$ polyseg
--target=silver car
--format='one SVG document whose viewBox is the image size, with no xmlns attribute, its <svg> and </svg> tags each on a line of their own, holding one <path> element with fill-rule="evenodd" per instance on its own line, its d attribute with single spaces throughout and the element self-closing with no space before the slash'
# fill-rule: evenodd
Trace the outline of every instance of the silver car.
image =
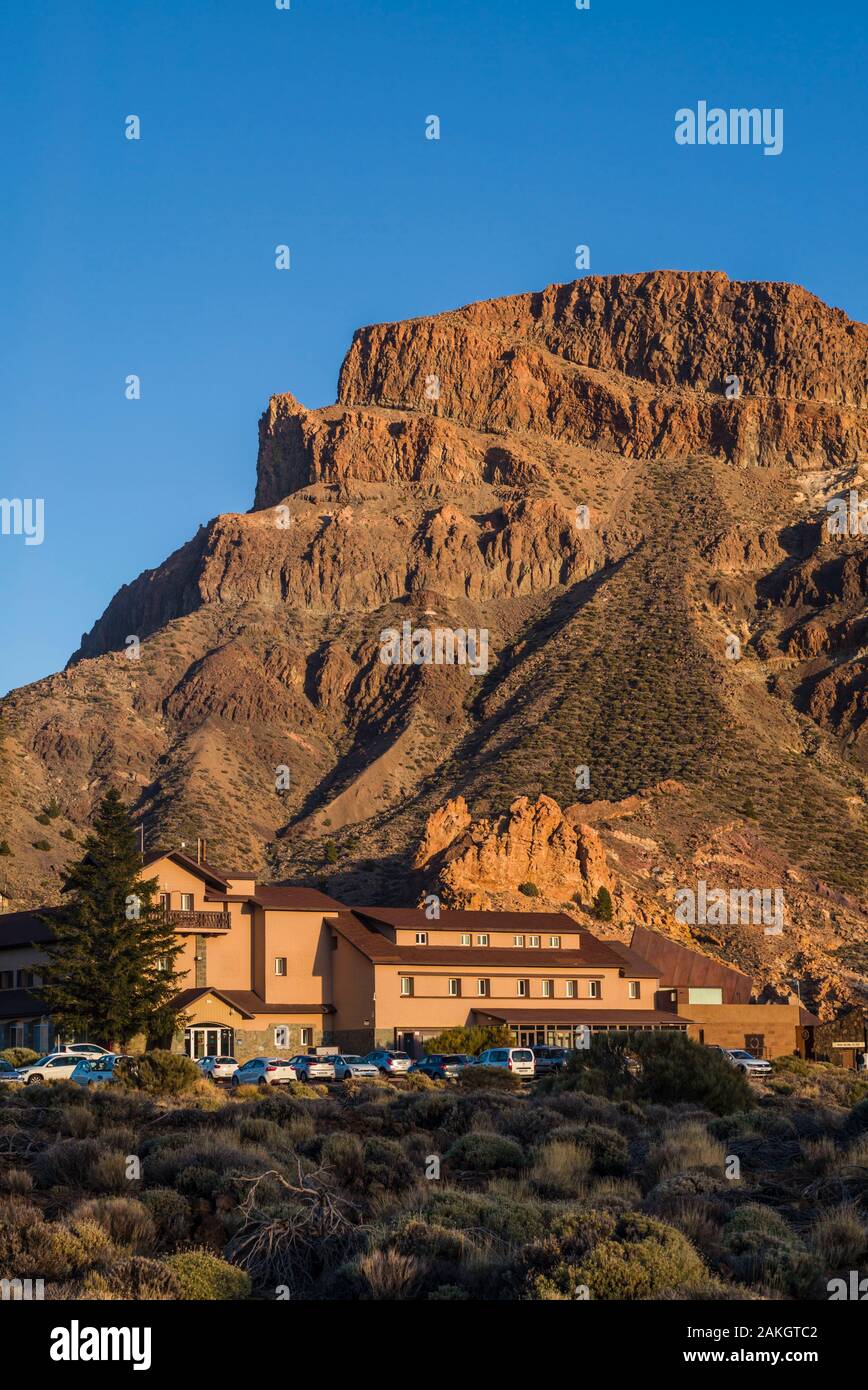
<svg viewBox="0 0 868 1390">
<path fill-rule="evenodd" d="M 107 1054 L 103 1056 L 93 1057 L 81 1056 L 70 1077 L 70 1081 L 83 1086 L 115 1082 L 114 1068 L 121 1060 L 128 1060 L 124 1054 Z"/>
<path fill-rule="evenodd" d="M 353 1077 L 376 1078 L 380 1074 L 377 1067 L 372 1063 L 357 1055 L 350 1055 L 340 1054 L 332 1059 L 334 1064 L 335 1076 L 337 1080 L 346 1080 Z"/>
<path fill-rule="evenodd" d="M 758 1058 L 744 1049 L 737 1049 L 721 1048 L 722 1053 L 733 1066 L 741 1070 L 748 1076 L 755 1075 L 759 1076 L 771 1074 L 773 1069 L 767 1060 Z"/>
<path fill-rule="evenodd" d="M 285 1084 L 298 1079 L 295 1069 L 286 1059 L 260 1057 L 251 1059 L 239 1066 L 232 1075 L 231 1080 L 232 1085 L 255 1084 L 260 1086 L 279 1085 Z"/>
<path fill-rule="evenodd" d="M 300 1054 L 290 1059 L 290 1064 L 296 1071 L 298 1078 L 307 1082 L 335 1080 L 336 1074 L 333 1058 L 306 1054 Z"/>
<path fill-rule="evenodd" d="M 406 1052 L 389 1049 L 375 1049 L 365 1056 L 362 1060 L 373 1064 L 381 1075 L 386 1076 L 404 1074 L 408 1072 L 412 1064 L 412 1060 Z"/>
</svg>

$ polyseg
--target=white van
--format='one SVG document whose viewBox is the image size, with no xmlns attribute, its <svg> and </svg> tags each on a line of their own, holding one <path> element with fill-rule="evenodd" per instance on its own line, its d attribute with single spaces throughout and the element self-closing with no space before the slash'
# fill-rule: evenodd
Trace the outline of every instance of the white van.
<svg viewBox="0 0 868 1390">
<path fill-rule="evenodd" d="M 514 1048 L 502 1047 L 489 1049 L 480 1054 L 477 1062 L 481 1065 L 496 1067 L 503 1067 L 520 1076 L 533 1078 L 536 1073 L 536 1066 L 533 1052 L 528 1048 Z"/>
</svg>

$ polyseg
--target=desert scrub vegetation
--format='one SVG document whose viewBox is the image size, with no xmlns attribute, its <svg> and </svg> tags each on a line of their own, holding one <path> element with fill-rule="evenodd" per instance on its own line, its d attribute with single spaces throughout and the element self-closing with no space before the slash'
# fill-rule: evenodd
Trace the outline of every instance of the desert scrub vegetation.
<svg viewBox="0 0 868 1390">
<path fill-rule="evenodd" d="M 868 1101 L 863 1083 L 836 1068 L 788 1059 L 776 1064 L 772 1078 L 752 1086 L 712 1054 L 683 1039 L 646 1034 L 601 1038 L 566 1071 L 527 1086 L 504 1072 L 472 1068 L 473 1084 L 358 1081 L 341 1086 L 227 1093 L 161 1058 L 114 1086 L 83 1090 L 65 1082 L 39 1089 L 0 1083 L 0 1278 L 42 1278 L 51 1299 L 164 1300 L 306 1299 L 491 1300 L 646 1299 L 827 1298 L 827 1282 L 868 1262 Z"/>
</svg>

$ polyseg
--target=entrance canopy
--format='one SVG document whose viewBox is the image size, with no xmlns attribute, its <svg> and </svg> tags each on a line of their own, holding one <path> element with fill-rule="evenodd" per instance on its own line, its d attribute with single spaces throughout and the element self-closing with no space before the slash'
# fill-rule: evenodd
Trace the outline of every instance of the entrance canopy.
<svg viewBox="0 0 868 1390">
<path fill-rule="evenodd" d="M 546 1045 L 573 1047 L 578 1045 L 586 1030 L 601 1032 L 664 1029 L 685 1032 L 690 1021 L 679 1015 L 660 1010 L 546 1009 L 506 1009 L 500 1010 L 474 1010 L 475 1020 L 481 1024 L 502 1024 L 510 1029 L 516 1042 L 521 1046 Z"/>
</svg>

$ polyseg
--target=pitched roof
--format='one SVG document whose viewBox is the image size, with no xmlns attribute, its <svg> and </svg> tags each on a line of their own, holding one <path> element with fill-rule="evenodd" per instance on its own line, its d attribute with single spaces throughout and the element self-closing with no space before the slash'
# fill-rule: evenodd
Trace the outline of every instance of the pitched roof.
<svg viewBox="0 0 868 1390">
<path fill-rule="evenodd" d="M 633 978 L 644 978 L 659 979 L 659 969 L 655 967 L 636 952 L 619 942 L 610 940 L 605 943 L 622 959 L 626 968 L 625 974 Z"/>
<path fill-rule="evenodd" d="M 0 991 L 0 1018 L 6 1019 L 23 1017 L 40 1017 L 47 1013 L 46 1006 L 29 991 L 22 989 Z"/>
<path fill-rule="evenodd" d="M 4 948 L 49 942 L 53 939 L 53 932 L 50 925 L 40 920 L 41 915 L 51 918 L 57 915 L 59 910 L 56 906 L 9 913 L 0 915 L 0 948 Z"/>
<path fill-rule="evenodd" d="M 365 918 L 391 927 L 433 931 L 445 930 L 497 931 L 552 933 L 577 932 L 582 930 L 577 922 L 564 912 L 473 911 L 441 909 L 438 918 L 429 919 L 424 908 L 403 908 L 361 906 L 352 908 L 353 912 Z"/>
<path fill-rule="evenodd" d="M 318 1003 L 307 1004 L 289 1003 L 272 1003 L 265 1001 L 253 991 L 220 989 L 206 986 L 186 989 L 175 996 L 171 1002 L 171 1008 L 176 1012 L 180 1012 L 200 998 L 210 994 L 234 1008 L 244 1016 L 250 1018 L 257 1014 L 327 1014 L 335 1012 L 334 1005 Z"/>
<path fill-rule="evenodd" d="M 341 910 L 333 923 L 339 933 L 376 964 L 427 965 L 521 966 L 536 971 L 546 966 L 581 969 L 596 968 L 622 969 L 625 963 L 607 944 L 586 931 L 580 931 L 581 947 L 574 949 L 540 949 L 488 947 L 467 947 L 459 945 L 401 945 L 392 941 L 379 930 L 369 910 Z M 515 916 L 522 920 L 533 914 L 500 914 L 474 913 L 468 915 L 474 918 L 488 919 L 492 916 Z M 569 921 L 574 932 L 580 929 L 571 919 L 564 919 Z M 464 914 L 455 913 L 459 923 L 464 921 Z M 561 914 L 545 914 L 550 919 Z"/>
<path fill-rule="evenodd" d="M 156 850 L 148 853 L 144 856 L 142 861 L 143 867 L 147 867 L 161 859 L 168 858 L 201 879 L 225 890 L 228 886 L 229 879 L 233 877 L 254 877 L 250 875 L 227 874 L 223 871 L 208 863 L 200 863 L 178 850 Z"/>
<path fill-rule="evenodd" d="M 721 988 L 724 1003 L 750 1003 L 752 989 L 752 978 L 703 954 L 696 949 L 678 943 L 648 928 L 635 927 L 632 936 L 630 948 L 654 967 L 663 988 Z"/>
</svg>

